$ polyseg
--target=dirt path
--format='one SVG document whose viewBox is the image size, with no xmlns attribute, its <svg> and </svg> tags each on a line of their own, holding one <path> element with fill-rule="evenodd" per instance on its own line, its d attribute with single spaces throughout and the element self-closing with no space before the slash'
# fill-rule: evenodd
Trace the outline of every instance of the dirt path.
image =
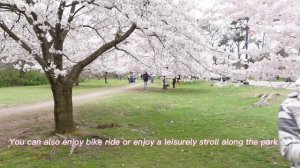
<svg viewBox="0 0 300 168">
<path fill-rule="evenodd" d="M 27 138 L 34 139 L 40 139 L 40 136 L 49 134 L 54 128 L 53 104 L 53 100 L 49 101 L 35 103 L 20 106 L 5 108 L 0 108 L 0 147 L 3 147 L 9 144 L 9 139 L 14 139 L 12 138 L 21 139 Z M 139 88 L 142 88 L 141 84 L 132 84 L 128 86 L 107 89 L 83 95 L 73 96 L 73 106 L 75 107 L 81 105 L 85 103 L 94 101 L 116 95 L 117 94 L 135 91 Z M 77 111 L 75 109 L 74 113 Z"/>
<path fill-rule="evenodd" d="M 47 101 L 29 104 L 14 107 L 2 108 L 0 110 L 0 120 L 1 120 L 12 117 L 13 116 L 28 115 L 36 113 L 42 113 L 46 111 L 53 110 L 54 105 L 53 100 L 49 100 L 51 101 Z M 96 100 L 106 97 L 114 95 L 114 94 L 123 93 L 135 88 L 140 87 L 140 84 L 132 84 L 134 85 L 124 86 L 125 87 L 112 88 L 103 90 L 93 93 L 85 94 L 83 95 L 73 96 L 73 105 L 76 106 L 81 105 L 81 104 Z"/>
<path fill-rule="evenodd" d="M 273 82 L 263 81 L 259 81 L 249 80 L 249 84 L 254 86 L 258 86 L 271 87 L 275 89 L 287 89 L 294 90 L 296 89 L 295 84 L 294 82 Z"/>
</svg>

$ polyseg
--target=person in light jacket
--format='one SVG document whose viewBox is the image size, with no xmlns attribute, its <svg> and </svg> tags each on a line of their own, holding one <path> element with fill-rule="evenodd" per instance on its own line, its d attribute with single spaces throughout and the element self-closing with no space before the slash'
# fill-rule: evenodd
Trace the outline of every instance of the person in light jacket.
<svg viewBox="0 0 300 168">
<path fill-rule="evenodd" d="M 290 160 L 291 166 L 293 168 L 300 168 L 300 77 L 295 83 L 296 87 L 296 91 L 288 95 L 288 97 L 281 105 L 280 110 L 278 115 L 279 137 L 280 152 L 282 156 L 284 156 L 289 162 Z"/>
</svg>

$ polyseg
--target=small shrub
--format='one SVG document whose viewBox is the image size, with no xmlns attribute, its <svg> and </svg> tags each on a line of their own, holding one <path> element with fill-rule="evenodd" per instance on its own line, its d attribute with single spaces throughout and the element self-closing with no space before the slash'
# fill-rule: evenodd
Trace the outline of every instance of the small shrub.
<svg viewBox="0 0 300 168">
<path fill-rule="evenodd" d="M 22 84 L 22 85 L 26 86 L 39 85 L 43 84 L 47 84 L 48 82 L 46 75 L 40 72 L 36 71 L 29 71 L 25 73 L 24 78 L 25 79 Z"/>
<path fill-rule="evenodd" d="M 38 71 L 29 71 L 27 72 L 21 77 L 20 71 L 13 69 L 7 69 L 0 72 L 0 87 L 19 86 L 29 86 L 36 85 L 47 84 L 48 82 L 47 78 L 46 78 L 45 74 L 42 73 Z"/>
<path fill-rule="evenodd" d="M 7 69 L 0 72 L 0 87 L 5 87 L 17 85 L 19 84 L 19 78 L 20 80 L 19 73 L 17 70 L 11 69 Z"/>
</svg>

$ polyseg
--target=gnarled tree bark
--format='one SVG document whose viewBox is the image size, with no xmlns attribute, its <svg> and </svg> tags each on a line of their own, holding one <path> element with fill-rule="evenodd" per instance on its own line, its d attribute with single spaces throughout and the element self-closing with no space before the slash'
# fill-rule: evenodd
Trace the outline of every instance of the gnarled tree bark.
<svg viewBox="0 0 300 168">
<path fill-rule="evenodd" d="M 72 89 L 73 85 L 71 84 L 66 84 L 63 82 L 58 82 L 54 84 L 51 84 L 52 94 L 53 92 L 54 106 L 54 110 L 55 128 L 55 132 L 60 133 L 64 133 L 73 132 L 75 129 L 75 125 L 73 119 L 73 112 L 72 93 Z"/>
</svg>

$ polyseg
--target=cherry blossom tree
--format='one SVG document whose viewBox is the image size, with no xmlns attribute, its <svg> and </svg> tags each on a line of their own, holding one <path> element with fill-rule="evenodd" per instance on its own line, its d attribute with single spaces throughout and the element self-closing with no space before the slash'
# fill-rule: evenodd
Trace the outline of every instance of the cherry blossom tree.
<svg viewBox="0 0 300 168">
<path fill-rule="evenodd" d="M 300 17 L 299 12 L 296 12 L 300 6 L 299 2 L 292 0 L 285 1 L 281 0 L 274 1 L 270 0 L 247 0 L 243 1 L 233 0 L 218 0 L 212 7 L 204 11 L 202 15 L 202 19 L 206 19 L 211 24 L 218 26 L 223 30 L 234 22 L 247 18 L 247 37 L 245 34 L 245 40 L 243 43 L 244 49 L 239 51 L 239 47 L 224 50 L 225 47 L 231 47 L 227 40 L 224 46 L 215 49 L 220 51 L 220 53 L 213 56 L 221 61 L 223 65 L 228 63 L 229 70 L 233 78 L 237 74 L 264 80 L 274 79 L 275 76 L 297 78 L 300 76 L 299 72 L 294 64 L 299 64 L 299 57 L 300 39 L 299 29 Z M 249 71 L 242 68 L 241 63 L 250 67 Z M 235 58 L 234 54 L 243 55 L 243 57 Z M 229 37 L 230 33 L 225 31 L 225 35 Z M 278 63 L 281 62 L 279 67 Z M 233 53 L 229 51 L 234 51 Z"/>
<path fill-rule="evenodd" d="M 286 1 L 282 0 L 275 1 L 269 0 L 247 0 L 243 1 L 231 0 L 217 0 L 216 3 L 199 12 L 197 1 L 175 0 L 119 0 L 113 1 L 102 0 L 0 0 L 0 59 L 5 63 L 16 63 L 15 68 L 28 68 L 33 66 L 43 70 L 51 85 L 54 101 L 55 131 L 61 133 L 75 131 L 73 118 L 72 89 L 74 83 L 84 68 L 119 73 L 131 71 L 146 71 L 160 75 L 168 75 L 172 77 L 179 74 L 183 75 L 200 74 L 208 78 L 214 74 L 233 77 L 242 76 L 253 76 L 263 79 L 268 79 L 278 75 L 285 76 L 290 75 L 299 76 L 299 59 L 295 59 L 300 47 L 299 34 L 300 13 L 294 12 L 300 7 L 298 2 L 291 0 Z M 239 50 L 237 54 L 230 49 L 225 50 L 226 46 L 218 45 L 228 30 L 229 24 L 240 19 L 247 18 L 247 37 L 243 39 L 246 46 L 244 50 Z M 242 59 L 241 55 L 245 55 L 245 63 L 249 66 L 248 70 L 237 68 L 237 62 Z M 278 57 L 278 51 L 283 49 L 289 54 L 288 58 Z M 249 29 L 253 32 L 249 40 Z M 243 41 L 236 41 L 239 47 Z M 292 69 L 294 73 L 286 73 Z M 244 31 L 238 35 L 243 36 Z"/>
<path fill-rule="evenodd" d="M 97 62 L 99 63 L 94 65 L 105 65 L 105 61 L 110 60 L 110 64 L 115 59 L 121 59 L 122 53 L 144 66 L 145 70 L 150 69 L 159 65 L 167 64 L 175 59 L 179 62 L 184 63 L 184 57 L 196 59 L 199 50 L 198 39 L 194 36 L 202 33 L 195 33 L 196 29 L 193 29 L 192 23 L 194 23 L 193 17 L 187 14 L 194 5 L 183 0 L 176 1 L 164 0 L 155 0 L 151 1 L 147 0 L 118 0 L 114 1 L 102 0 L 12 0 L 0 0 L 0 50 L 0 59 L 6 63 L 15 62 L 19 60 L 25 61 L 31 64 L 38 65 L 44 72 L 50 83 L 54 101 L 55 131 L 59 133 L 73 132 L 75 128 L 73 117 L 72 90 L 74 83 L 85 67 L 92 67 L 90 63 Z M 109 66 L 114 69 L 119 64 Z"/>
</svg>

